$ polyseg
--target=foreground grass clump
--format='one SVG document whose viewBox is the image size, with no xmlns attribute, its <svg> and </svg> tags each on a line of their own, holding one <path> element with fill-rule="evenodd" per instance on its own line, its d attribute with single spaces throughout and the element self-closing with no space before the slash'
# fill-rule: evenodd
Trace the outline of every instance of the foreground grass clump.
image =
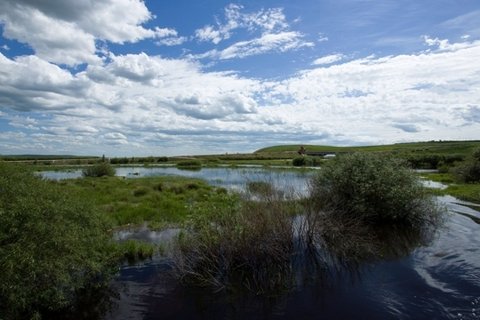
<svg viewBox="0 0 480 320">
<path fill-rule="evenodd" d="M 42 314 L 67 309 L 74 305 L 79 292 L 86 292 L 90 288 L 100 287 L 107 282 L 116 262 L 115 251 L 103 219 L 89 204 L 77 198 L 70 192 L 54 183 L 43 180 L 23 168 L 0 163 L 0 318 L 7 319 L 39 318 Z"/>
<path fill-rule="evenodd" d="M 177 276 L 185 282 L 203 286 L 210 286 L 218 289 L 229 288 L 243 288 L 258 293 L 274 291 L 283 288 L 292 277 L 291 260 L 294 248 L 293 243 L 294 236 L 291 213 L 291 203 L 280 201 L 265 201 L 259 202 L 241 201 L 230 195 L 226 195 L 220 206 L 207 205 L 199 208 L 185 230 L 178 238 L 173 256 Z"/>
<path fill-rule="evenodd" d="M 336 214 L 350 216 L 371 223 L 387 222 L 392 223 L 406 223 L 413 226 L 424 221 L 434 219 L 437 211 L 432 201 L 414 173 L 406 167 L 402 161 L 376 154 L 356 153 L 338 157 L 325 165 L 316 177 L 312 179 L 312 199 L 321 208 L 336 212 Z"/>
<path fill-rule="evenodd" d="M 105 162 L 102 162 L 95 164 L 84 169 L 82 173 L 84 177 L 95 177 L 110 176 L 114 176 L 115 174 L 115 170 L 109 163 Z"/>
</svg>

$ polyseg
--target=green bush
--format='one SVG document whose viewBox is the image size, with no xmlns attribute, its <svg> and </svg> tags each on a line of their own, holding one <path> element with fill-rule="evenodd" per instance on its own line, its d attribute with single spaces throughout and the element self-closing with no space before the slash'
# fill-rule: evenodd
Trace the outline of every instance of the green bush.
<svg viewBox="0 0 480 320">
<path fill-rule="evenodd" d="M 83 176 L 88 177 L 95 177 L 110 176 L 114 176 L 116 172 L 115 170 L 109 163 L 105 162 L 102 162 L 95 164 L 84 169 L 82 173 L 83 173 Z"/>
<path fill-rule="evenodd" d="M 480 182 L 480 148 L 475 150 L 474 150 L 470 158 L 463 163 L 458 165 L 454 168 L 454 172 L 458 179 L 462 182 L 469 183 L 473 183 Z"/>
<path fill-rule="evenodd" d="M 145 187 L 139 187 L 137 188 L 133 191 L 133 195 L 136 197 L 138 197 L 146 195 L 149 191 L 149 189 Z"/>
<path fill-rule="evenodd" d="M 293 167 L 294 166 L 305 166 L 306 164 L 306 158 L 304 157 L 297 157 L 292 160 Z"/>
<path fill-rule="evenodd" d="M 187 160 L 181 161 L 177 163 L 177 167 L 182 168 L 198 168 L 202 166 L 202 162 L 199 160 L 194 159 L 192 160 Z"/>
<path fill-rule="evenodd" d="M 404 222 L 414 225 L 435 218 L 435 206 L 414 173 L 406 167 L 402 161 L 380 155 L 372 154 L 355 153 L 338 157 L 326 164 L 312 180 L 312 199 L 320 208 L 334 211 L 341 214 L 357 218 L 368 223 L 386 222 Z"/>
<path fill-rule="evenodd" d="M 107 232 L 108 227 L 102 218 L 86 201 L 76 198 L 55 182 L 45 181 L 23 168 L 0 163 L 0 318 L 13 319 L 39 317 L 42 313 L 63 310 L 74 304 L 79 292 L 84 291 L 90 287 L 100 286 L 102 280 L 107 281 L 115 263 L 115 251 L 110 237 Z"/>
<path fill-rule="evenodd" d="M 293 167 L 294 166 L 316 166 L 320 165 L 321 161 L 321 158 L 317 157 L 307 157 L 303 156 L 301 157 L 297 157 L 292 160 Z"/>
</svg>

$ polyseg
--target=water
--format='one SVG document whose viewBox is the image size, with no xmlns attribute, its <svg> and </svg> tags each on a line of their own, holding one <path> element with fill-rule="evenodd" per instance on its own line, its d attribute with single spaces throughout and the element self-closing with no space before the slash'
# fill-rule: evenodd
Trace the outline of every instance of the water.
<svg viewBox="0 0 480 320">
<path fill-rule="evenodd" d="M 333 268 L 330 262 L 326 262 L 324 271 L 317 277 L 298 279 L 297 285 L 290 290 L 274 297 L 268 297 L 240 292 L 213 292 L 208 289 L 183 287 L 169 273 L 171 267 L 168 259 L 158 255 L 151 260 L 134 265 L 123 265 L 114 284 L 120 295 L 113 308 L 103 319 L 309 319 L 480 319 L 480 206 L 459 200 L 449 196 L 437 197 L 439 203 L 448 209 L 445 225 L 426 240 L 415 237 L 404 237 L 399 233 L 390 233 L 386 235 L 384 256 L 360 260 Z M 248 181 L 283 181 L 288 180 L 306 188 L 306 173 L 288 171 L 271 173 L 268 169 L 256 168 L 233 169 L 229 168 L 203 169 L 199 171 L 185 171 L 174 168 L 122 168 L 116 173 L 128 177 L 179 174 L 185 176 L 207 179 L 211 184 L 238 189 Z M 116 235 L 117 240 L 136 239 L 157 243 L 168 241 L 179 231 L 174 229 L 156 233 L 145 228 L 119 231 Z"/>
<path fill-rule="evenodd" d="M 306 194 L 308 187 L 306 182 L 306 178 L 312 175 L 312 171 L 298 170 L 270 169 L 254 166 L 248 166 L 239 168 L 228 168 L 224 167 L 214 168 L 203 168 L 200 170 L 184 170 L 173 167 L 120 167 L 116 168 L 116 175 L 121 177 L 130 178 L 152 177 L 159 176 L 181 176 L 202 179 L 215 186 L 224 187 L 232 190 L 243 191 L 247 182 L 254 181 L 260 181 L 269 182 L 276 186 L 277 189 L 284 190 L 293 189 L 300 194 Z M 42 171 L 38 173 L 43 177 L 54 180 L 73 179 L 82 177 L 82 170 L 71 170 L 69 171 Z"/>
<path fill-rule="evenodd" d="M 185 288 L 170 277 L 168 259 L 157 256 L 152 261 L 139 265 L 122 267 L 116 284 L 124 289 L 116 308 L 107 315 L 106 319 L 308 319 L 316 318 L 331 319 L 480 319 L 480 225 L 470 218 L 480 218 L 480 212 L 471 208 L 451 197 L 439 197 L 438 201 L 448 208 L 447 222 L 435 235 L 434 239 L 425 246 L 407 245 L 393 255 L 366 261 L 327 273 L 318 281 L 306 281 L 289 292 L 276 297 L 266 297 L 228 292 L 212 293 L 209 289 Z"/>
</svg>

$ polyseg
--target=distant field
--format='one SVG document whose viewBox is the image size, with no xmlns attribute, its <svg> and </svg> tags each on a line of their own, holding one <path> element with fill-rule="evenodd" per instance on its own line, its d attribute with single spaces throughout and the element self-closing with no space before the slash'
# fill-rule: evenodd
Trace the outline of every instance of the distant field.
<svg viewBox="0 0 480 320">
<path fill-rule="evenodd" d="M 65 155 L 0 155 L 0 160 L 13 161 L 35 160 L 50 160 L 71 159 L 86 159 L 99 158 L 96 156 L 85 156 Z"/>
<path fill-rule="evenodd" d="M 370 152 L 413 152 L 439 154 L 459 154 L 466 155 L 471 153 L 474 148 L 480 147 L 480 140 L 476 140 L 474 141 L 436 141 L 426 142 L 404 143 L 393 144 L 389 145 L 344 147 L 315 145 L 303 145 L 307 152 L 311 151 L 312 152 L 353 152 L 357 151 Z M 299 149 L 301 145 L 279 145 L 260 149 L 254 152 L 255 154 L 282 153 L 296 153 Z"/>
</svg>

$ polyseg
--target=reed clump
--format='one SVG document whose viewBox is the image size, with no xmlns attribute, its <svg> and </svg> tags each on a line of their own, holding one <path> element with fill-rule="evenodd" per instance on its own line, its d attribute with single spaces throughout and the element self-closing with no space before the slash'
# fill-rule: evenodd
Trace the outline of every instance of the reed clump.
<svg viewBox="0 0 480 320">
<path fill-rule="evenodd" d="M 292 276 L 291 259 L 293 252 L 293 231 L 291 213 L 291 204 L 284 201 L 240 201 L 232 195 L 225 195 L 225 200 L 221 206 L 197 208 L 197 213 L 192 219 L 186 229 L 178 236 L 173 255 L 176 274 L 183 282 L 220 289 L 228 287 L 242 287 L 255 292 L 263 292 L 277 289 L 288 284 L 286 280 Z"/>
</svg>

